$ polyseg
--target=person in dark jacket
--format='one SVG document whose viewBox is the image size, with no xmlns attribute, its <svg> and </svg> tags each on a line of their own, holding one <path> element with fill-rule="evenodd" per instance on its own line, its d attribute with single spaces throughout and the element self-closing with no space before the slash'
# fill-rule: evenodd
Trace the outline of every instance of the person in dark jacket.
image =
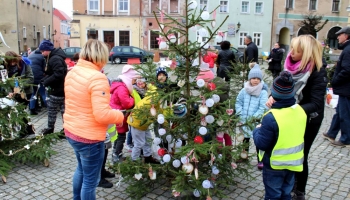
<svg viewBox="0 0 350 200">
<path fill-rule="evenodd" d="M 245 63 L 257 62 L 255 63 L 259 64 L 258 59 L 258 49 L 255 43 L 253 42 L 252 41 L 252 37 L 250 35 L 246 35 L 244 39 L 244 44 L 247 45 L 247 46 L 244 53 L 244 57 Z"/>
<path fill-rule="evenodd" d="M 47 102 L 48 114 L 48 127 L 42 130 L 42 134 L 46 134 L 53 133 L 57 115 L 57 108 L 61 108 L 60 109 L 62 116 L 64 112 L 64 83 L 65 77 L 67 73 L 67 66 L 65 62 L 66 56 L 64 52 L 61 48 L 54 48 L 53 44 L 48 40 L 43 40 L 40 45 L 39 48 L 43 55 L 46 59 L 45 73 L 45 77 L 40 81 L 44 86 L 50 88 L 49 98 Z"/>
<path fill-rule="evenodd" d="M 330 141 L 332 145 L 342 147 L 350 147 L 350 91 L 350 27 L 345 27 L 337 32 L 339 44 L 340 44 L 339 49 L 343 50 L 340 56 L 335 69 L 332 82 L 331 82 L 333 89 L 333 93 L 339 95 L 338 104 L 336 108 L 336 112 L 332 119 L 331 125 L 327 133 L 323 133 L 323 136 Z M 335 142 L 335 138 L 336 138 L 339 131 L 341 131 L 341 136 L 339 140 Z"/>
<path fill-rule="evenodd" d="M 274 44 L 274 48 L 271 51 L 267 59 L 268 61 L 268 66 L 269 64 L 268 70 L 272 72 L 273 78 L 276 78 L 281 71 L 282 69 L 281 64 L 283 57 L 284 52 L 285 52 L 283 48 L 280 48 L 280 46 L 278 42 Z"/>
<path fill-rule="evenodd" d="M 326 88 L 328 82 L 326 70 L 323 66 L 322 57 L 322 44 L 310 35 L 302 35 L 292 39 L 290 47 L 292 47 L 286 58 L 284 68 L 286 70 L 293 74 L 293 78 L 296 82 L 295 87 L 297 102 L 304 110 L 307 115 L 307 123 L 304 138 L 304 155 L 303 172 L 296 172 L 296 180 L 294 193 L 295 195 L 295 199 L 301 200 L 305 199 L 305 191 L 309 172 L 308 167 L 308 155 L 313 142 L 317 135 L 321 125 L 324 115 L 325 94 Z M 273 97 L 270 97 L 266 105 L 269 107 L 274 103 Z"/>
<path fill-rule="evenodd" d="M 46 96 L 45 87 L 39 82 L 44 78 L 45 70 L 45 59 L 39 49 L 37 49 L 37 50 L 30 54 L 28 58 L 31 60 L 31 66 L 33 73 L 34 77 L 34 81 L 33 92 L 30 101 L 29 105 L 30 107 L 30 114 L 32 115 L 36 115 L 38 114 L 35 109 L 36 105 L 36 99 L 37 93 L 39 93 L 43 102 L 45 107 L 47 106 L 46 103 Z"/>
<path fill-rule="evenodd" d="M 265 188 L 265 199 L 291 199 L 291 192 L 293 188 L 295 172 L 303 170 L 303 153 L 304 133 L 306 125 L 306 115 L 304 111 L 299 105 L 295 104 L 296 100 L 294 97 L 294 81 L 291 74 L 287 71 L 283 71 L 274 81 L 271 88 L 271 95 L 276 101 L 272 106 L 271 110 L 263 117 L 262 122 L 253 132 L 254 143 L 259 150 L 259 160 L 263 162 L 264 166 L 263 171 L 263 181 Z M 284 149 L 290 150 L 285 153 Z"/>
<path fill-rule="evenodd" d="M 223 41 L 220 46 L 221 46 L 221 50 L 219 52 L 216 63 L 218 67 L 217 72 L 217 76 L 221 78 L 225 79 L 226 82 L 229 82 L 230 80 L 229 72 L 230 74 L 233 70 L 233 66 L 232 63 L 236 63 L 235 57 L 233 52 L 234 51 L 230 50 L 231 45 L 229 41 Z"/>
</svg>

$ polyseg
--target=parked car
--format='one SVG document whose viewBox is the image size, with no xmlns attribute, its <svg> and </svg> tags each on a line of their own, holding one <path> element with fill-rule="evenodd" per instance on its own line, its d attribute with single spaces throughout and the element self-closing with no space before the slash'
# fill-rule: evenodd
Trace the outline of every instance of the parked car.
<svg viewBox="0 0 350 200">
<path fill-rule="evenodd" d="M 143 62 L 147 61 L 147 59 L 153 59 L 154 55 L 154 53 L 147 51 L 144 50 L 137 47 L 131 46 L 116 46 L 112 48 L 109 55 L 109 61 L 111 61 L 113 63 L 119 64 L 123 62 L 127 62 L 128 58 L 140 58 L 140 61 Z"/>
<path fill-rule="evenodd" d="M 62 50 L 65 52 L 67 58 L 71 58 L 72 59 L 75 53 L 79 53 L 81 51 L 81 47 L 68 47 Z"/>
<path fill-rule="evenodd" d="M 242 63 L 243 63 L 244 55 L 244 53 L 233 47 L 229 48 L 232 50 L 235 56 L 235 59 Z M 221 47 L 219 46 L 213 46 L 216 48 L 214 49 L 221 50 Z"/>
</svg>

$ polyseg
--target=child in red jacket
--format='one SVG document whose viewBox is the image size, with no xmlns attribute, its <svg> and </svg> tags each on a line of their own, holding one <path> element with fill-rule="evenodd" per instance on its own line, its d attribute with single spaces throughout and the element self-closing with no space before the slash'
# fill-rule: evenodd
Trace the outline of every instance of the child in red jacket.
<svg viewBox="0 0 350 200">
<path fill-rule="evenodd" d="M 215 73 L 214 70 L 215 59 L 217 58 L 217 54 L 216 54 L 213 52 L 207 51 L 205 55 L 203 56 L 203 60 L 204 62 L 209 64 L 209 67 L 212 72 Z"/>
</svg>

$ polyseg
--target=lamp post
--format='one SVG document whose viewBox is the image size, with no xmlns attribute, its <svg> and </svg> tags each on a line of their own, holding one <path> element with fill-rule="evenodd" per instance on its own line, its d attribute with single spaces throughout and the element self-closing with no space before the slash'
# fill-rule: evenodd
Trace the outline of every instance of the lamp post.
<svg viewBox="0 0 350 200">
<path fill-rule="evenodd" d="M 55 41 L 54 36 L 55 36 L 57 32 L 56 28 L 53 32 L 52 36 L 53 40 L 53 43 L 55 47 Z"/>
</svg>

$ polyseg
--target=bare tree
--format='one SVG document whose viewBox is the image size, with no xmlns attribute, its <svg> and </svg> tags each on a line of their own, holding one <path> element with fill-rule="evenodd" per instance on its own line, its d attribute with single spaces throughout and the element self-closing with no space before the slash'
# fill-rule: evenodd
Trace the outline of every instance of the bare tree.
<svg viewBox="0 0 350 200">
<path fill-rule="evenodd" d="M 324 20 L 323 21 L 323 16 L 322 16 L 315 14 L 310 13 L 306 15 L 303 15 L 303 19 L 299 24 L 299 25 L 301 28 L 300 32 L 298 35 L 310 34 L 316 37 L 318 31 L 319 32 L 329 20 L 328 19 Z"/>
</svg>

